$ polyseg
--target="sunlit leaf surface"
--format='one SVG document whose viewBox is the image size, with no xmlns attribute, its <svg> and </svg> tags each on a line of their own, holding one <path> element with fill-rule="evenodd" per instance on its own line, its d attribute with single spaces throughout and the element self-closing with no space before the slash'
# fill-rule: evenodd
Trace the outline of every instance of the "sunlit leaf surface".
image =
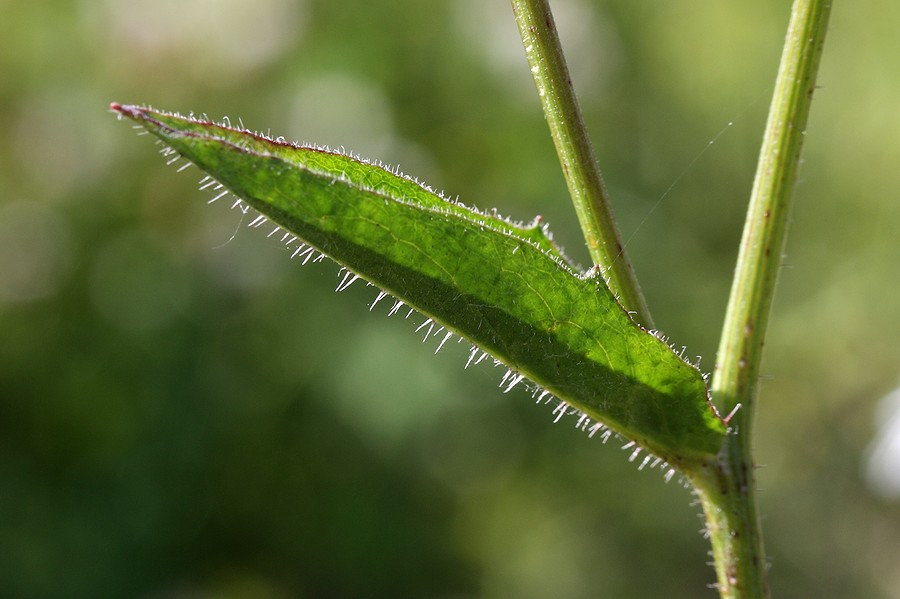
<svg viewBox="0 0 900 599">
<path fill-rule="evenodd" d="M 293 145 L 220 124 L 139 107 L 113 104 L 113 110 L 140 123 L 177 153 L 211 175 L 273 223 L 433 320 L 437 325 L 468 340 L 511 368 L 510 383 L 526 378 L 601 425 L 623 435 L 676 466 L 687 467 L 719 450 L 725 428 L 710 407 L 702 373 L 675 354 L 665 342 L 638 326 L 616 301 L 597 271 L 580 276 L 555 247 L 539 221 L 525 227 L 445 199 L 419 183 L 383 167 L 328 150 Z"/>
</svg>

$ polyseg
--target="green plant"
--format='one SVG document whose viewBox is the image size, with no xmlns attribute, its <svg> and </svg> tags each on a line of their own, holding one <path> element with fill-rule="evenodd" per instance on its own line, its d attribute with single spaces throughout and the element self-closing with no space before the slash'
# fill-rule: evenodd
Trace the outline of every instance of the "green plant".
<svg viewBox="0 0 900 599">
<path fill-rule="evenodd" d="M 376 164 L 320 148 L 300 147 L 220 124 L 134 106 L 112 105 L 113 110 L 134 120 L 163 141 L 173 164 L 182 158 L 209 173 L 209 182 L 260 212 L 253 225 L 271 222 L 269 236 L 277 236 L 298 255 L 331 257 L 346 269 L 339 291 L 361 277 L 382 289 L 376 301 L 393 295 L 392 314 L 406 304 L 426 315 L 427 335 L 441 335 L 441 345 L 455 334 L 472 342 L 470 363 L 490 355 L 509 368 L 503 382 L 508 390 L 527 378 L 541 397 L 551 395 L 560 399 L 559 414 L 572 410 L 580 415 L 579 425 L 595 433 L 622 435 L 634 447 L 633 458 L 646 451 L 644 462 L 682 473 L 700 496 L 712 545 L 721 597 L 767 597 L 765 557 L 755 504 L 750 445 L 758 369 L 774 283 L 782 250 L 788 206 L 830 8 L 826 0 L 796 0 L 766 130 L 715 371 L 709 385 L 700 370 L 677 354 L 656 331 L 611 215 L 605 189 L 583 126 L 546 0 L 512 0 L 513 8 L 532 71 L 594 267 L 581 275 L 555 245 L 540 219 L 524 226 L 446 199 L 415 181 Z"/>
</svg>

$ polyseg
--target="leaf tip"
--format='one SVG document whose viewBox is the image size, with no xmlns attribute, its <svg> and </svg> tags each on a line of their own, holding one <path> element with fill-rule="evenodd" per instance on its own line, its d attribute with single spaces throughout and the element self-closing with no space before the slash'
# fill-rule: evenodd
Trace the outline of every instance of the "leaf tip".
<svg viewBox="0 0 900 599">
<path fill-rule="evenodd" d="M 110 111 L 116 113 L 120 118 L 125 117 L 135 120 L 139 120 L 146 115 L 147 109 L 136 105 L 121 104 L 117 102 L 110 102 L 109 107 Z"/>
<path fill-rule="evenodd" d="M 139 110 L 137 106 L 131 105 L 123 105 L 117 102 L 110 102 L 109 109 L 114 112 L 119 114 L 121 116 L 126 116 L 134 118 Z"/>
</svg>

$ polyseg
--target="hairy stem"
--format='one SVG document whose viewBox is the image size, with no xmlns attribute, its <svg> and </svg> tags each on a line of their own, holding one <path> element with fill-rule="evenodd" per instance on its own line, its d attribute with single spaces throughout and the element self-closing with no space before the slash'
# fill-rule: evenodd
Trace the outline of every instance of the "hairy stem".
<svg viewBox="0 0 900 599">
<path fill-rule="evenodd" d="M 831 7 L 831 0 L 795 0 L 777 78 L 753 188 L 711 387 L 713 398 L 725 414 L 740 406 L 730 423 L 735 433 L 726 440 L 716 467 L 694 481 L 703 504 L 712 545 L 721 597 L 729 599 L 768 597 L 767 568 L 755 500 L 751 439 L 758 376 L 773 293 L 783 251 L 791 196 Z"/>
<path fill-rule="evenodd" d="M 592 261 L 603 268 L 612 290 L 626 309 L 635 313 L 635 318 L 646 327 L 652 327 L 652 319 L 630 262 L 626 254 L 611 209 L 608 197 L 574 92 L 550 9 L 547 0 L 511 0 L 516 20 L 542 105 Z"/>
</svg>

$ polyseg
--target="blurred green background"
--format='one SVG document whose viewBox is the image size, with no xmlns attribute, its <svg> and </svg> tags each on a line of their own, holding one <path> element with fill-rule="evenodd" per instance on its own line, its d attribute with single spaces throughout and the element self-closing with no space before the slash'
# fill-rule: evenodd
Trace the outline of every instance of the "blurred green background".
<svg viewBox="0 0 900 599">
<path fill-rule="evenodd" d="M 522 388 L 505 396 L 497 387 L 502 371 L 485 366 L 464 371 L 466 347 L 420 343 L 419 317 L 387 319 L 387 302 L 368 310 L 376 291 L 359 284 L 338 296 L 334 264 L 299 266 L 281 247 L 195 185 L 200 172 L 166 167 L 155 146 L 107 111 L 110 100 L 207 114 L 291 139 L 338 146 L 393 164 L 461 200 L 524 220 L 542 213 L 574 259 L 587 260 L 506 0 L 413 1 L 237 0 L 0 1 L 0 507 L 0 590 L 9 597 L 715 597 L 698 508 L 683 485 L 627 461 L 627 452 L 575 430 L 573 418 L 553 425 L 549 406 L 537 406 Z M 836 2 L 810 125 L 785 264 L 772 317 L 756 438 L 761 505 L 775 597 L 900 597 L 900 400 L 883 399 L 900 383 L 899 208 L 900 4 L 863 1 Z M 632 256 L 658 326 L 710 369 L 790 2 L 557 0 L 553 4 L 580 97 Z"/>
</svg>

